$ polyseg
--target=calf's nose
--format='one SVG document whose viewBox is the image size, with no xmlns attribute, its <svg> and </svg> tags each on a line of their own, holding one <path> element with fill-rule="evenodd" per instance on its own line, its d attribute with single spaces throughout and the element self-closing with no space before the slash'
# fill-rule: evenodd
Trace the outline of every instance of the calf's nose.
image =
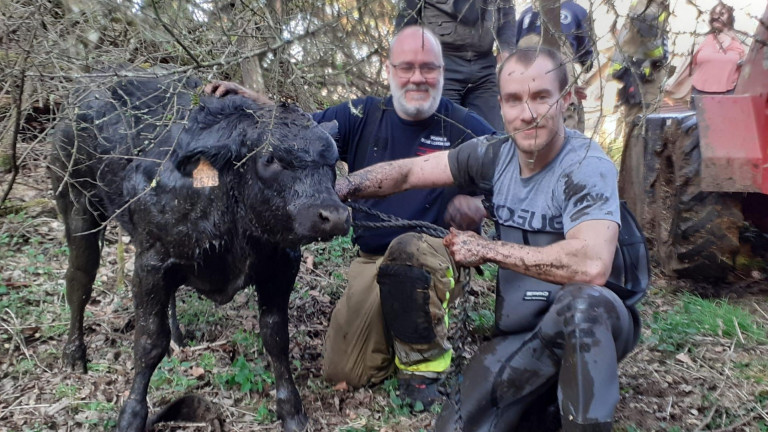
<svg viewBox="0 0 768 432">
<path fill-rule="evenodd" d="M 324 233 L 328 236 L 333 236 L 346 234 L 349 230 L 351 221 L 348 206 L 340 205 L 322 207 L 318 210 L 316 222 L 318 232 Z"/>
</svg>

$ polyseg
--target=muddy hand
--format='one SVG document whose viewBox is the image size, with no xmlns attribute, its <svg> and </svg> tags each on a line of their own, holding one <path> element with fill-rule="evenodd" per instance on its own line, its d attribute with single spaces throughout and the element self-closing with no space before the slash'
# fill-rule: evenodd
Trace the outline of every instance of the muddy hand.
<svg viewBox="0 0 768 432">
<path fill-rule="evenodd" d="M 460 231 L 452 227 L 449 234 L 443 240 L 443 244 L 449 251 L 458 266 L 465 267 L 475 267 L 481 265 L 487 261 L 484 254 L 488 251 L 488 241 L 476 233 L 469 231 Z"/>
<path fill-rule="evenodd" d="M 222 97 L 230 95 L 239 95 L 250 99 L 261 104 L 271 104 L 273 103 L 267 96 L 253 91 L 233 82 L 225 81 L 212 81 L 204 87 L 204 91 L 206 94 L 218 97 Z"/>
<path fill-rule="evenodd" d="M 339 198 L 343 202 L 349 200 L 350 196 L 351 188 L 352 184 L 348 176 L 339 177 L 336 181 L 335 186 L 335 190 Z"/>
</svg>

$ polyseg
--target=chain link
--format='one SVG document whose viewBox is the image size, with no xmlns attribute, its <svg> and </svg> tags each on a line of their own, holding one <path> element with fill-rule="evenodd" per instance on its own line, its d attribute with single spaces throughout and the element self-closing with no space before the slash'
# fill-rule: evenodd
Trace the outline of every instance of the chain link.
<svg viewBox="0 0 768 432">
<path fill-rule="evenodd" d="M 439 226 L 423 221 L 406 220 L 392 215 L 385 214 L 353 202 L 346 203 L 351 209 L 380 218 L 383 222 L 353 221 L 352 226 L 358 228 L 411 228 L 415 231 L 437 238 L 443 238 L 449 234 L 448 230 Z"/>
</svg>

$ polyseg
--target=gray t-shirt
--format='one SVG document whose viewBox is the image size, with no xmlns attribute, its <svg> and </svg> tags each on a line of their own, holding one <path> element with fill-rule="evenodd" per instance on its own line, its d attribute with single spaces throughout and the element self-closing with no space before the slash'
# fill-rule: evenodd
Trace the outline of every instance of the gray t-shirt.
<svg viewBox="0 0 768 432">
<path fill-rule="evenodd" d="M 566 129 L 566 138 L 562 150 L 543 170 L 529 177 L 521 178 L 518 152 L 510 138 L 502 144 L 496 161 L 492 162 L 491 143 L 500 139 L 492 136 L 476 138 L 449 152 L 449 162 L 452 175 L 460 189 L 481 189 L 489 183 L 492 175 L 493 195 L 493 209 L 498 223 L 530 231 L 540 231 L 565 234 L 579 223 L 590 220 L 609 220 L 620 224 L 620 209 L 617 184 L 617 169 L 598 144 L 577 131 Z"/>
</svg>

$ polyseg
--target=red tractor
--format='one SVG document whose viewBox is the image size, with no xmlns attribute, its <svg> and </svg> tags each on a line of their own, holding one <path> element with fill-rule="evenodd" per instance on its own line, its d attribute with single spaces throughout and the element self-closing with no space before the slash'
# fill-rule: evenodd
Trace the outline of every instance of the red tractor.
<svg viewBox="0 0 768 432">
<path fill-rule="evenodd" d="M 619 187 L 621 195 L 642 223 L 656 262 L 667 275 L 683 278 L 714 281 L 725 279 L 734 268 L 740 253 L 748 256 L 750 245 L 765 248 L 768 230 L 768 47 L 768 9 L 766 9 L 744 64 L 734 95 L 702 96 L 697 103 L 697 111 L 664 112 L 647 116 L 641 124 L 634 128 L 628 144 L 623 150 Z"/>
</svg>

